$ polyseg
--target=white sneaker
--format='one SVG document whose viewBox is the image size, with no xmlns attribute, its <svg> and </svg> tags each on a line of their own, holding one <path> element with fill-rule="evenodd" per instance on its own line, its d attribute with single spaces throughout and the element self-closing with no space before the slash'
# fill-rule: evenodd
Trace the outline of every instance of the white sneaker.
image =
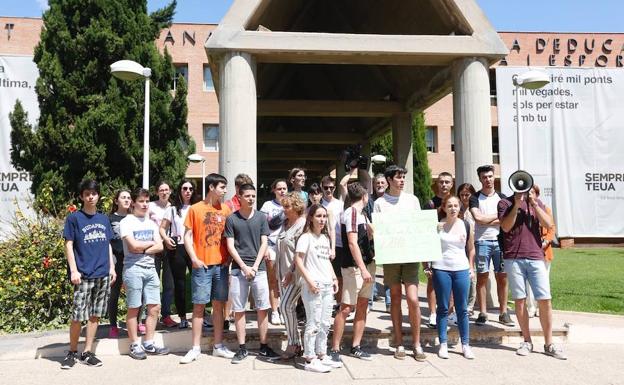
<svg viewBox="0 0 624 385">
<path fill-rule="evenodd" d="M 198 350 L 192 349 L 187 352 L 185 356 L 180 359 L 180 364 L 187 364 L 192 362 L 198 359 L 201 353 L 201 350 Z"/>
<path fill-rule="evenodd" d="M 436 313 L 431 313 L 429 317 L 428 323 L 428 327 L 431 328 L 435 329 L 437 326 L 437 317 Z"/>
<path fill-rule="evenodd" d="M 448 359 L 449 357 L 448 352 L 448 348 L 447 343 L 441 343 L 439 349 L 438 353 L 438 357 L 444 359 Z"/>
<path fill-rule="evenodd" d="M 325 365 L 317 358 L 316 358 L 311 361 L 312 362 L 306 363 L 304 368 L 306 371 L 310 371 L 320 373 L 326 373 L 330 371 L 331 371 L 331 367 Z"/>
<path fill-rule="evenodd" d="M 279 325 L 281 324 L 281 320 L 279 316 L 279 312 L 277 311 L 273 311 L 271 312 L 270 323 L 274 325 Z"/>
<path fill-rule="evenodd" d="M 219 357 L 230 359 L 232 359 L 235 355 L 235 353 L 231 351 L 224 345 L 220 347 L 213 346 L 212 356 Z"/>
<path fill-rule="evenodd" d="M 520 356 L 528 356 L 533 350 L 533 346 L 531 342 L 524 341 L 524 343 L 523 341 L 518 349 L 517 348 L 516 354 Z"/>
<path fill-rule="evenodd" d="M 355 317 L 355 311 L 353 311 L 347 316 L 346 321 L 347 322 L 353 322 L 353 321 Z"/>
<path fill-rule="evenodd" d="M 448 316 L 448 325 L 456 326 L 458 325 L 457 321 L 457 314 L 455 313 L 453 313 Z"/>
<path fill-rule="evenodd" d="M 462 345 L 463 356 L 467 359 L 472 360 L 475 358 L 474 354 L 471 349 L 469 345 Z"/>
<path fill-rule="evenodd" d="M 343 367 L 343 363 L 340 361 L 333 361 L 329 355 L 325 355 L 320 361 L 322 364 L 331 368 L 341 368 Z"/>
</svg>

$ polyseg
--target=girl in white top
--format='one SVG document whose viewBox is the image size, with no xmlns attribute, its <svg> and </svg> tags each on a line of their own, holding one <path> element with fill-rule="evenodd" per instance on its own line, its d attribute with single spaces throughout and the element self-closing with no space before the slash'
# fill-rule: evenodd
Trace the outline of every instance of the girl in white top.
<svg viewBox="0 0 624 385">
<path fill-rule="evenodd" d="M 281 203 L 282 198 L 288 193 L 287 181 L 283 179 L 277 179 L 270 185 L 275 198 L 262 204 L 260 211 L 266 214 L 268 220 L 270 232 L 268 239 L 268 245 L 265 256 L 266 265 L 269 288 L 269 299 L 271 307 L 271 314 L 268 322 L 274 325 L 278 325 L 283 323 L 278 310 L 279 304 L 279 286 L 276 277 L 275 264 L 277 249 L 277 238 L 281 231 L 284 220 L 284 210 Z"/>
<path fill-rule="evenodd" d="M 440 345 L 438 357 L 448 359 L 447 335 L 448 311 L 451 294 L 451 291 L 454 299 L 457 316 L 457 320 L 462 346 L 462 351 L 465 358 L 475 359 L 469 345 L 469 323 L 467 309 L 468 294 L 470 285 L 470 279 L 474 274 L 474 232 L 469 224 L 458 217 L 460 210 L 460 199 L 454 196 L 447 196 L 441 204 L 446 216 L 438 226 L 442 249 L 442 260 L 432 262 L 432 272 L 437 304 L 437 327 Z"/>
<path fill-rule="evenodd" d="M 303 279 L 302 286 L 302 297 L 305 308 L 307 321 L 304 336 L 304 357 L 307 362 L 305 366 L 306 370 L 317 372 L 326 372 L 335 367 L 341 367 L 342 363 L 333 361 L 326 355 L 327 347 L 327 338 L 332 319 L 333 296 L 338 291 L 338 282 L 333 270 L 330 260 L 330 241 L 327 226 L 327 211 L 321 204 L 315 204 L 310 209 L 307 216 L 304 231 L 297 242 L 295 263 Z"/>
<path fill-rule="evenodd" d="M 179 325 L 171 317 L 171 305 L 173 301 L 174 291 L 174 280 L 169 261 L 165 256 L 166 250 L 155 255 L 155 260 L 156 270 L 159 276 L 162 280 L 161 313 L 161 323 L 167 327 L 173 327 Z M 158 197 L 158 199 L 149 203 L 147 215 L 159 228 L 168 208 L 171 207 L 170 199 L 171 193 L 171 189 L 168 182 L 161 180 L 155 186 Z"/>
<path fill-rule="evenodd" d="M 193 201 L 195 187 L 190 180 L 182 180 L 176 192 L 175 205 L 168 207 L 161 221 L 159 232 L 163 240 L 165 248 L 165 254 L 169 264 L 173 276 L 175 304 L 181 321 L 178 326 L 181 330 L 189 327 L 189 323 L 186 318 L 186 271 L 192 271 L 192 264 L 189 256 L 184 246 L 184 234 L 185 230 L 184 223 L 186 216 Z"/>
<path fill-rule="evenodd" d="M 475 221 L 469 209 L 469 203 L 470 197 L 476 193 L 476 191 L 473 186 L 469 183 L 463 183 L 458 187 L 457 192 L 459 198 L 461 202 L 461 207 L 460 211 L 459 218 L 463 219 L 468 222 L 473 230 L 475 226 Z M 472 316 L 474 313 L 474 306 L 476 302 L 476 275 L 471 278 L 471 284 L 468 297 L 468 307 L 467 307 L 469 316 Z"/>
</svg>

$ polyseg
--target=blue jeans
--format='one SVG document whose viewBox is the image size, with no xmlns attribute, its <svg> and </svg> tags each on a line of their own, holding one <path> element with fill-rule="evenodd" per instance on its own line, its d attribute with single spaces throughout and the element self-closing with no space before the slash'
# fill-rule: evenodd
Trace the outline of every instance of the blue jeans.
<svg viewBox="0 0 624 385">
<path fill-rule="evenodd" d="M 462 344 L 469 344 L 469 321 L 467 307 L 468 294 L 470 286 L 470 273 L 468 269 L 459 271 L 450 271 L 433 269 L 433 283 L 436 296 L 437 306 L 437 327 L 440 343 L 445 343 L 448 339 L 447 335 L 448 313 L 451 292 L 452 290 L 458 322 L 459 331 Z"/>
</svg>

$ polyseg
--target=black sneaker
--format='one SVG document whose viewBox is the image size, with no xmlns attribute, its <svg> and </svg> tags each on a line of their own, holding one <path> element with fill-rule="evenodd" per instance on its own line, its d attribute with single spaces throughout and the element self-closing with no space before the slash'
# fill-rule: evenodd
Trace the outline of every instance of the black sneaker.
<svg viewBox="0 0 624 385">
<path fill-rule="evenodd" d="M 364 351 L 359 347 L 361 346 L 355 346 L 351 348 L 350 355 L 353 357 L 361 359 L 367 361 L 372 361 L 372 356 L 368 353 Z"/>
<path fill-rule="evenodd" d="M 232 364 L 240 364 L 248 355 L 248 351 L 245 349 L 239 349 L 234 356 L 231 361 Z"/>
<path fill-rule="evenodd" d="M 61 365 L 61 369 L 70 369 L 75 365 L 76 361 L 78 358 L 78 352 L 76 351 L 68 351 L 67 355 L 66 356 Z"/>
<path fill-rule="evenodd" d="M 85 364 L 85 365 L 97 367 L 102 366 L 102 362 L 96 357 L 94 353 L 89 351 L 86 351 L 81 354 L 80 359 L 81 363 Z"/>
<path fill-rule="evenodd" d="M 479 315 L 475 321 L 475 324 L 478 325 L 485 325 L 488 320 L 488 318 L 487 314 L 480 312 Z"/>
<path fill-rule="evenodd" d="M 143 360 L 147 358 L 145 351 L 143 349 L 140 344 L 131 344 L 130 349 L 129 356 L 137 360 Z"/>
<path fill-rule="evenodd" d="M 223 326 L 223 330 L 225 331 L 229 331 L 230 325 L 230 321 L 228 320 L 224 320 Z"/>
<path fill-rule="evenodd" d="M 340 354 L 338 350 L 330 350 L 329 355 L 332 361 L 338 363 L 342 362 L 340 356 Z"/>
<path fill-rule="evenodd" d="M 263 357 L 269 360 L 274 360 L 280 358 L 280 356 L 269 347 L 268 346 L 260 349 L 259 354 L 260 357 Z"/>
<path fill-rule="evenodd" d="M 169 349 L 165 347 L 159 347 L 154 344 L 146 345 L 144 343 L 143 347 L 143 351 L 144 350 L 146 354 L 155 355 L 165 355 L 169 354 Z"/>
<path fill-rule="evenodd" d="M 499 322 L 504 325 L 506 326 L 513 327 L 515 326 L 515 324 L 512 320 L 508 312 L 504 312 L 499 315 Z"/>
</svg>

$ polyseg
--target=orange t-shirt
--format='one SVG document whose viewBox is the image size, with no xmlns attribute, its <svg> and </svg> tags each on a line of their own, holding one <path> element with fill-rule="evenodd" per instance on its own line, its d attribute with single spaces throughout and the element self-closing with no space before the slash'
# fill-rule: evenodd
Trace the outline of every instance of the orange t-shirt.
<svg viewBox="0 0 624 385">
<path fill-rule="evenodd" d="M 231 209 L 226 204 L 220 204 L 216 207 L 204 201 L 200 201 L 190 207 L 184 223 L 185 227 L 192 230 L 193 236 L 193 248 L 198 258 L 207 265 L 215 265 L 224 263 L 227 259 L 228 255 L 226 243 L 225 239 L 223 235 L 226 219 L 231 213 Z"/>
</svg>

